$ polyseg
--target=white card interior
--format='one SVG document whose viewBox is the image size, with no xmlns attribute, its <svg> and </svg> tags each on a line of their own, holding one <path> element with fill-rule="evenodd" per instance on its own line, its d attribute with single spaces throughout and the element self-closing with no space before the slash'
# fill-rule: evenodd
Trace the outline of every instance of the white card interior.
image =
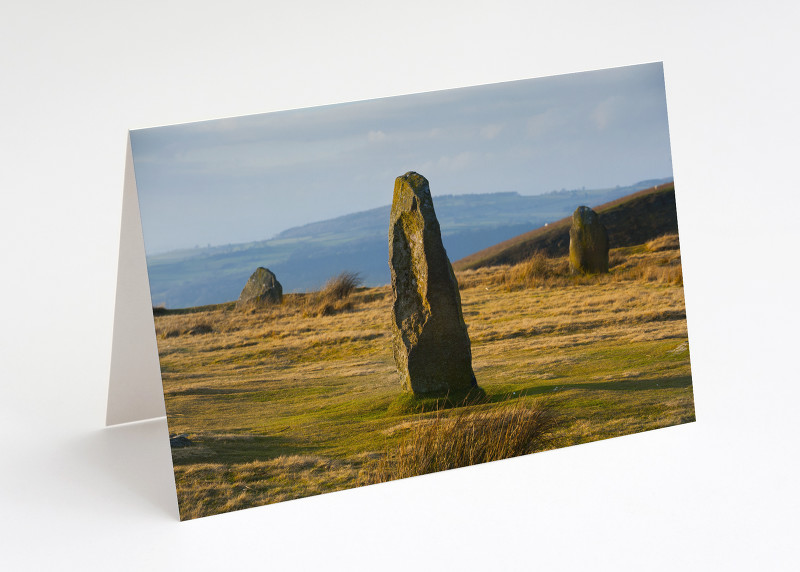
<svg viewBox="0 0 800 572">
<path fill-rule="evenodd" d="M 166 416 L 147 269 L 134 168 L 130 139 L 128 135 L 122 209 L 120 244 L 109 385 L 106 424 L 112 425 Z"/>
</svg>

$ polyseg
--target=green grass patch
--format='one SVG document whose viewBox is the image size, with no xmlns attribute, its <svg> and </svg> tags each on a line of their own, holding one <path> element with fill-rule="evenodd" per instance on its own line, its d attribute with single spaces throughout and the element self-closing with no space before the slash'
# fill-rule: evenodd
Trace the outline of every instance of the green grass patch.
<svg viewBox="0 0 800 572">
<path fill-rule="evenodd" d="M 187 435 L 193 445 L 173 450 L 182 516 L 190 517 L 301 497 L 495 458 L 487 452 L 495 441 L 510 441 L 509 408 L 519 408 L 517 424 L 543 410 L 547 423 L 511 448 L 496 448 L 501 456 L 572 445 L 693 421 L 694 413 L 682 291 L 679 285 L 632 280 L 508 291 L 499 286 L 490 271 L 461 293 L 472 343 L 473 366 L 480 389 L 464 395 L 415 396 L 402 391 L 391 353 L 387 316 L 391 302 L 386 289 L 357 288 L 348 295 L 353 307 L 329 316 L 303 315 L 301 298 L 268 311 L 249 313 L 234 311 L 224 305 L 156 316 L 157 332 L 188 332 L 200 322 L 212 326 L 210 333 L 158 337 L 170 431 Z M 486 437 L 473 441 L 452 424 L 458 418 Z M 413 450 L 435 451 L 431 464 Z M 459 450 L 449 448 L 456 440 L 461 443 Z"/>
<path fill-rule="evenodd" d="M 462 407 L 469 407 L 485 403 L 487 398 L 485 390 L 480 387 L 476 387 L 466 392 L 460 393 L 450 393 L 442 395 L 416 395 L 410 392 L 404 392 L 398 395 L 390 403 L 386 413 L 391 416 L 416 414 Z"/>
</svg>

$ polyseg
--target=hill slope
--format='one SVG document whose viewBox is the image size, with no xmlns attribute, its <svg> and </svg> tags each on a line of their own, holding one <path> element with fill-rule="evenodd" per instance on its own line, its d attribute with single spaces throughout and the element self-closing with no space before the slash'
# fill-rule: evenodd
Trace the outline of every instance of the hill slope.
<svg viewBox="0 0 800 572">
<path fill-rule="evenodd" d="M 639 191 L 593 208 L 599 215 L 609 234 L 609 244 L 611 248 L 640 244 L 667 233 L 678 233 L 674 183 L 670 182 Z M 461 259 L 453 264 L 456 271 L 505 264 L 516 264 L 528 258 L 538 251 L 552 257 L 568 255 L 569 249 L 569 232 L 571 221 L 571 215 L 555 222 L 507 240 Z"/>
<path fill-rule="evenodd" d="M 266 266 L 275 273 L 286 292 L 308 291 L 322 286 L 328 278 L 346 270 L 360 273 L 368 287 L 389 283 L 387 232 L 390 206 L 379 207 L 289 229 L 268 240 L 248 243 L 183 250 L 148 257 L 148 270 L 153 304 L 176 308 L 213 304 L 235 300 L 252 272 L 259 266 Z M 522 195 L 512 192 L 460 195 L 435 195 L 434 199 L 445 247 L 451 260 L 455 260 L 567 215 L 580 204 L 598 204 L 665 181 L 651 180 L 624 187 L 553 192 L 540 195 Z"/>
</svg>

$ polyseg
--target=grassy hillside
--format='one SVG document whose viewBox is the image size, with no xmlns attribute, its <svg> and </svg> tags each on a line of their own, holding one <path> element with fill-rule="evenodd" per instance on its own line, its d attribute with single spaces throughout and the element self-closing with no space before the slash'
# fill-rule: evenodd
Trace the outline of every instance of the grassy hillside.
<svg viewBox="0 0 800 572">
<path fill-rule="evenodd" d="M 251 273 L 259 266 L 266 266 L 275 273 L 287 292 L 305 291 L 320 287 L 328 277 L 346 269 L 360 273 L 368 286 L 389 283 L 387 235 L 389 205 L 290 229 L 269 240 L 242 244 L 183 250 L 148 257 L 148 268 L 153 304 L 176 308 L 219 303 L 236 299 Z M 497 193 L 462 195 L 438 195 L 434 198 L 445 245 L 452 261 L 564 216 L 581 204 L 603 202 L 629 193 L 651 182 L 647 181 L 630 186 L 610 189 L 564 191 L 526 197 L 517 193 Z"/>
<path fill-rule="evenodd" d="M 640 244 L 665 234 L 678 232 L 674 187 L 674 183 L 670 182 L 637 192 L 593 208 L 599 215 L 609 234 L 609 244 L 611 248 Z M 571 223 L 571 214 L 557 221 L 507 240 L 458 260 L 454 264 L 454 268 L 462 270 L 505 264 L 515 264 L 528 258 L 538 251 L 552 257 L 569 255 L 569 230 Z"/>
<path fill-rule="evenodd" d="M 389 322 L 391 298 L 390 287 L 360 288 L 323 311 L 324 294 L 288 294 L 281 306 L 243 311 L 227 304 L 177 311 L 160 311 L 155 319 L 170 432 L 185 435 L 192 445 L 172 448 L 181 517 L 190 518 L 327 492 L 517 454 L 572 445 L 693 421 L 694 413 L 684 300 L 677 235 L 612 251 L 610 275 L 571 277 L 565 258 L 538 255 L 517 265 L 496 266 L 458 272 L 464 315 L 471 337 L 474 369 L 486 399 L 455 407 L 403 395 L 391 353 Z M 451 445 L 466 440 L 464 428 L 477 428 L 484 441 L 467 443 L 456 457 Z M 484 454 L 486 447 L 497 445 L 522 445 Z"/>
</svg>

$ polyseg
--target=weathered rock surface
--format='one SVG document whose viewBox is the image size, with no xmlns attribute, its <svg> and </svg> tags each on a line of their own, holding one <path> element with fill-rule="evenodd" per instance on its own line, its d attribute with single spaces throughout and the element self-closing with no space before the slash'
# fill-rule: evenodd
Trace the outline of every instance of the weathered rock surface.
<svg viewBox="0 0 800 572">
<path fill-rule="evenodd" d="M 280 304 L 282 301 L 282 286 L 271 271 L 260 266 L 251 276 L 243 289 L 237 302 L 237 306 L 252 305 Z"/>
<path fill-rule="evenodd" d="M 453 270 L 442 243 L 440 227 L 435 214 L 428 181 L 416 172 L 409 172 L 395 180 L 393 203 L 390 216 L 389 243 L 389 259 L 393 296 L 392 316 L 393 352 L 403 388 L 418 394 L 437 394 L 466 392 L 477 385 L 471 363 L 471 346 L 463 316 L 458 286 Z"/>
<path fill-rule="evenodd" d="M 609 246 L 608 235 L 605 227 L 601 222 L 598 215 L 590 208 L 585 206 L 580 206 L 573 213 L 570 231 L 569 260 L 573 272 L 592 274 L 608 272 L 608 262 Z"/>
</svg>

